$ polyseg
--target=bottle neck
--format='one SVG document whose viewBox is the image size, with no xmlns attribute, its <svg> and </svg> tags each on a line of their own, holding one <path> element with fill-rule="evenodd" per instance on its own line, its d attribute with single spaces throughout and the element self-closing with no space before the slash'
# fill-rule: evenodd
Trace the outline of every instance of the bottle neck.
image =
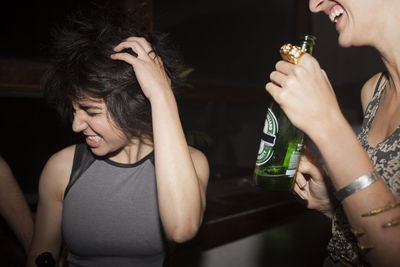
<svg viewBox="0 0 400 267">
<path fill-rule="evenodd" d="M 302 50 L 302 51 L 306 51 L 307 53 L 312 54 L 313 50 L 313 47 L 315 43 L 316 37 L 315 37 L 311 35 L 303 35 L 298 44 L 298 46 L 300 46 Z"/>
</svg>

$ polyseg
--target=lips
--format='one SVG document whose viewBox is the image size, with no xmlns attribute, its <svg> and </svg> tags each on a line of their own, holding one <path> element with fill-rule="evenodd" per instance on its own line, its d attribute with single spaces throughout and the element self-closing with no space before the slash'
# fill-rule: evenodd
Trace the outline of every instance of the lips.
<svg viewBox="0 0 400 267">
<path fill-rule="evenodd" d="M 90 136 L 86 136 L 86 143 L 91 147 L 98 147 L 100 143 L 100 142 L 102 139 L 100 136 L 96 135 L 88 135 Z"/>
</svg>

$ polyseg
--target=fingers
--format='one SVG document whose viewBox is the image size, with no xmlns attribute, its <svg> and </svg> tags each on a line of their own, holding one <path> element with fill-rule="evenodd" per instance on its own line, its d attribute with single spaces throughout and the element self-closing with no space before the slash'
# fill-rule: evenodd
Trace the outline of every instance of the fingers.
<svg viewBox="0 0 400 267">
<path fill-rule="evenodd" d="M 137 57 L 143 59 L 148 55 L 143 45 L 136 41 L 123 41 L 114 48 L 115 53 L 116 52 L 120 52 L 124 49 L 130 49 L 138 55 Z"/>
<path fill-rule="evenodd" d="M 295 68 L 296 65 L 293 64 L 286 61 L 281 60 L 277 62 L 275 66 L 276 70 L 282 73 L 287 75 L 292 72 L 293 68 Z"/>
<path fill-rule="evenodd" d="M 160 57 L 158 57 L 149 42 L 145 38 L 141 37 L 129 37 L 120 43 L 114 48 L 115 54 L 111 55 L 111 58 L 115 60 L 121 60 L 126 62 L 130 64 L 134 67 L 141 61 L 153 62 L 162 67 L 163 67 L 163 63 Z M 135 54 L 136 52 L 137 57 L 125 52 L 120 52 L 126 49 L 131 49 Z"/>
<path fill-rule="evenodd" d="M 297 65 L 307 68 L 320 68 L 318 61 L 311 55 L 307 53 L 301 57 L 301 58 L 298 64 Z"/>
<path fill-rule="evenodd" d="M 142 37 L 129 37 L 115 47 L 114 50 L 116 52 L 120 52 L 124 49 L 130 49 L 138 55 L 137 58 L 144 60 L 152 59 L 154 62 L 157 57 L 149 42 L 144 38 Z M 161 63 L 158 59 L 157 63 L 161 65 Z"/>
<path fill-rule="evenodd" d="M 145 38 L 141 37 L 130 37 L 126 39 L 125 42 L 136 42 L 140 44 L 147 53 L 148 53 L 153 50 L 153 49 L 150 44 Z"/>
<path fill-rule="evenodd" d="M 272 82 L 270 82 L 266 84 L 265 88 L 268 93 L 274 98 L 277 103 L 281 103 L 280 102 L 278 99 L 279 94 L 281 90 L 281 87 L 276 84 Z"/>
<path fill-rule="evenodd" d="M 319 181 L 323 179 L 323 173 L 322 175 L 321 170 L 319 167 L 318 162 L 315 162 L 314 155 L 311 150 L 306 147 L 303 147 L 302 155 L 300 158 L 298 169 L 296 173 L 295 179 L 295 183 L 300 188 L 298 189 L 304 190 L 307 186 L 309 180 L 314 180 Z"/>
<path fill-rule="evenodd" d="M 145 38 L 141 37 L 129 37 L 117 45 L 114 49 L 114 51 L 118 52 L 124 49 L 129 48 L 136 49 L 139 51 L 141 51 L 147 54 L 148 52 L 152 51 L 152 49 L 151 45 L 147 42 Z"/>
<path fill-rule="evenodd" d="M 270 81 L 270 82 L 266 84 L 266 89 L 271 95 L 277 103 L 281 104 L 280 98 L 281 100 L 285 99 L 285 90 L 281 90 L 285 87 L 287 87 L 288 83 L 289 83 L 294 79 L 291 79 L 289 75 L 294 72 L 294 68 L 297 66 L 293 64 L 282 60 L 277 62 L 276 66 L 276 71 L 271 72 L 270 77 L 269 75 Z"/>
<path fill-rule="evenodd" d="M 313 177 L 319 172 L 319 168 L 312 162 L 312 160 L 305 154 L 300 157 L 300 159 L 298 168 L 298 172 L 305 173 Z"/>
<path fill-rule="evenodd" d="M 281 87 L 284 82 L 286 81 L 287 77 L 287 75 L 281 72 L 277 71 L 273 71 L 272 73 L 271 71 L 270 78 L 271 82 L 272 82 Z"/>
<path fill-rule="evenodd" d="M 306 188 L 307 183 L 305 178 L 304 177 L 301 173 L 298 173 L 296 174 L 295 183 L 293 187 L 293 190 L 300 198 L 304 200 L 308 200 L 307 187 Z M 304 182 L 304 187 L 299 186 L 299 183 L 302 184 L 300 183 Z M 302 182 L 298 182 L 301 181 L 303 181 Z"/>
<path fill-rule="evenodd" d="M 124 61 L 129 64 L 133 66 L 137 65 L 136 64 L 138 59 L 135 57 L 128 53 L 115 53 L 117 54 L 113 54 L 109 57 L 114 60 L 119 60 Z"/>
<path fill-rule="evenodd" d="M 307 184 L 307 180 L 301 172 L 297 171 L 295 178 L 295 184 L 297 184 L 297 185 L 300 189 L 304 189 L 305 188 Z"/>
</svg>

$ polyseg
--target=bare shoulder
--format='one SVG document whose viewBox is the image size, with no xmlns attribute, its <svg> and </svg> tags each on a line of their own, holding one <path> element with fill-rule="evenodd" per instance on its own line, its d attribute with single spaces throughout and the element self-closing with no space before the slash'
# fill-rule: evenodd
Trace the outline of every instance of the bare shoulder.
<svg viewBox="0 0 400 267">
<path fill-rule="evenodd" d="M 189 146 L 189 150 L 197 173 L 202 180 L 208 181 L 209 173 L 209 166 L 208 161 L 204 153 L 197 149 L 193 147 Z"/>
<path fill-rule="evenodd" d="M 193 160 L 195 161 L 199 161 L 208 165 L 208 161 L 206 157 L 203 152 L 193 147 L 189 146 L 189 151 L 191 155 Z"/>
<path fill-rule="evenodd" d="M 361 90 L 361 102 L 364 114 L 368 104 L 371 100 L 373 96 L 376 85 L 382 73 L 377 73 L 368 80 L 363 86 Z"/>
<path fill-rule="evenodd" d="M 47 162 L 44 167 L 40 178 L 39 187 L 39 191 L 44 192 L 54 192 L 57 194 L 57 198 L 61 198 L 62 199 L 64 191 L 68 183 L 69 179 L 72 169 L 73 159 L 75 151 L 75 144 L 65 148 L 52 155 Z"/>
<path fill-rule="evenodd" d="M 72 167 L 72 164 L 75 151 L 75 145 L 71 145 L 57 152 L 50 157 L 45 166 L 45 169 L 49 169 L 50 171 L 55 168 L 58 172 L 68 171 L 67 170 L 71 171 Z"/>
</svg>

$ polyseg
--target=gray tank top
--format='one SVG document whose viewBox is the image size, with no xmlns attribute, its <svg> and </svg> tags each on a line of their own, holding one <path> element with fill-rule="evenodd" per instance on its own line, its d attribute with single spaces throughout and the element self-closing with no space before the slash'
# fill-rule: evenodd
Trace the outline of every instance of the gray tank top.
<svg viewBox="0 0 400 267">
<path fill-rule="evenodd" d="M 70 188 L 63 202 L 62 227 L 63 236 L 68 252 L 67 260 L 70 267 L 79 266 L 94 266 L 98 267 L 113 266 L 122 266 L 159 267 L 163 265 L 165 253 L 164 238 L 158 210 L 157 193 L 153 160 L 153 152 L 135 164 L 120 164 L 107 159 L 96 159 Z"/>
</svg>

